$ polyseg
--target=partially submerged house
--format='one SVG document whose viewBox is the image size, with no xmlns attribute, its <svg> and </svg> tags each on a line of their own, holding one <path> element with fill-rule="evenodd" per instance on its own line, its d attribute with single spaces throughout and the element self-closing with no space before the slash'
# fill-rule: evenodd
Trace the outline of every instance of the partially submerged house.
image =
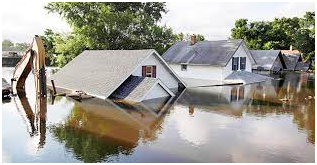
<svg viewBox="0 0 317 165">
<path fill-rule="evenodd" d="M 287 68 L 282 54 L 280 50 L 250 50 L 251 53 L 256 62 L 256 66 L 255 64 L 252 69 L 258 71 L 263 71 L 278 72 L 286 69 Z"/>
<path fill-rule="evenodd" d="M 297 50 L 292 50 L 292 48 L 289 50 L 281 50 L 281 51 L 283 55 L 284 60 L 286 64 L 287 69 L 285 70 L 294 71 L 296 67 L 296 66 L 299 61 L 302 61 L 301 55 L 299 51 Z"/>
<path fill-rule="evenodd" d="M 54 80 L 55 85 L 58 89 L 62 89 L 70 91 L 83 91 L 89 95 L 104 99 L 106 98 L 121 99 L 134 102 L 139 102 L 152 99 L 164 97 L 173 97 L 178 90 L 186 86 L 182 81 L 165 62 L 155 50 L 150 49 L 146 50 L 87 50 L 83 52 L 71 61 L 49 79 Z"/>
<path fill-rule="evenodd" d="M 196 42 L 194 36 L 192 36 L 190 41 L 185 41 L 177 42 L 172 46 L 163 54 L 163 58 L 188 86 L 188 87 L 203 86 L 222 85 L 236 83 L 251 83 L 255 82 L 266 81 L 269 77 L 258 75 L 252 72 L 252 66 L 256 64 L 256 63 L 253 57 L 243 40 L 232 40 L 210 41 L 202 41 Z M 251 81 L 247 82 L 248 77 L 257 77 Z"/>
</svg>

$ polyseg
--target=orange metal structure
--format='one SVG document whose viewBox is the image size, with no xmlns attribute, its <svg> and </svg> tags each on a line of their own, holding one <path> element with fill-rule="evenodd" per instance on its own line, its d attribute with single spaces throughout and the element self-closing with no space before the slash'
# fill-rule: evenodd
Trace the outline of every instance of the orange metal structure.
<svg viewBox="0 0 317 165">
<path fill-rule="evenodd" d="M 35 36 L 31 45 L 26 51 L 22 58 L 16 66 L 13 74 L 13 78 L 11 80 L 13 94 L 17 94 L 20 91 L 25 92 L 25 81 L 31 71 L 33 71 L 35 83 L 35 87 L 37 98 L 46 97 L 46 80 L 45 59 L 45 51 L 44 46 L 42 40 L 39 36 Z"/>
</svg>

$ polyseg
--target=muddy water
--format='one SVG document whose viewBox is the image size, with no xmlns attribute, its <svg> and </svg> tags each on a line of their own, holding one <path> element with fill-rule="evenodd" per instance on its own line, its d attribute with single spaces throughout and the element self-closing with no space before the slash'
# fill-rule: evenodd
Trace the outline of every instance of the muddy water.
<svg viewBox="0 0 317 165">
<path fill-rule="evenodd" d="M 47 99 L 47 105 L 43 108 L 36 107 L 33 79 L 29 78 L 26 83 L 26 96 L 21 95 L 2 102 L 2 162 L 315 162 L 315 124 L 314 75 L 308 74 L 289 73 L 278 76 L 279 80 L 243 86 L 212 87 L 187 89 L 175 98 L 166 98 L 130 105 L 110 100 L 88 99 L 80 102 L 66 97 L 58 97 L 54 98 L 49 95 Z M 14 68 L 2 68 L 3 77 L 9 80 Z M 49 69 L 49 74 L 53 71 Z"/>
</svg>

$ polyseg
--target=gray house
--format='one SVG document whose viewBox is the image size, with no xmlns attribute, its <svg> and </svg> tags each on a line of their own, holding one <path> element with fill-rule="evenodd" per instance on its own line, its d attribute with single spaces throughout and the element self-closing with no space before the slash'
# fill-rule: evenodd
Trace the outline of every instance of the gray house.
<svg viewBox="0 0 317 165">
<path fill-rule="evenodd" d="M 263 71 L 278 72 L 286 69 L 287 68 L 282 54 L 280 50 L 250 50 L 250 51 L 256 62 L 256 66 L 255 64 L 252 69 L 255 70 L 259 71 Z"/>
<path fill-rule="evenodd" d="M 218 85 L 235 84 L 241 83 L 246 84 L 255 82 L 266 81 L 267 77 L 252 73 L 252 66 L 256 64 L 255 60 L 246 45 L 244 41 L 240 39 L 236 40 L 203 41 L 196 42 L 195 37 L 191 36 L 191 41 L 185 41 L 177 42 L 172 46 L 163 54 L 163 58 L 178 75 L 189 87 L 206 86 Z"/>
<path fill-rule="evenodd" d="M 134 102 L 139 102 L 152 99 L 166 97 L 173 97 L 179 89 L 185 87 L 185 85 L 182 81 L 165 62 L 155 50 L 150 49 L 148 50 L 87 50 L 83 52 L 71 61 L 50 78 L 50 79 L 55 81 L 55 86 L 59 89 L 70 91 L 82 91 L 92 96 L 103 99 L 109 98 L 116 99 L 121 99 Z"/>
</svg>

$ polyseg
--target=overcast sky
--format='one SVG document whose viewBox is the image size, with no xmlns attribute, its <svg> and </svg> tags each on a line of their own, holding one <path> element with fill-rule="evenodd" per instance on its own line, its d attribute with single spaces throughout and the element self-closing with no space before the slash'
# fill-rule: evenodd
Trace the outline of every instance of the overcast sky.
<svg viewBox="0 0 317 165">
<path fill-rule="evenodd" d="M 295 16 L 302 17 L 306 11 L 315 11 L 315 4 L 312 2 L 300 2 L 288 3 L 284 2 L 280 3 L 273 2 L 267 3 L 253 2 L 243 2 L 235 3 L 229 2 L 225 3 L 205 2 L 168 2 L 167 5 L 168 13 L 164 15 L 161 23 L 171 27 L 176 33 L 182 32 L 187 33 L 197 33 L 202 34 L 209 40 L 216 40 L 227 39 L 230 35 L 230 30 L 234 25 L 235 20 L 242 18 L 246 18 L 250 20 L 271 20 L 275 17 L 291 17 Z M 24 1 L 18 2 L 6 1 L 10 3 L 2 5 L 2 39 L 10 39 L 15 42 L 30 42 L 34 34 L 43 34 L 45 29 L 49 28 L 59 32 L 69 32 L 70 29 L 66 22 L 56 14 L 49 14 L 44 8 L 45 2 Z"/>
</svg>

